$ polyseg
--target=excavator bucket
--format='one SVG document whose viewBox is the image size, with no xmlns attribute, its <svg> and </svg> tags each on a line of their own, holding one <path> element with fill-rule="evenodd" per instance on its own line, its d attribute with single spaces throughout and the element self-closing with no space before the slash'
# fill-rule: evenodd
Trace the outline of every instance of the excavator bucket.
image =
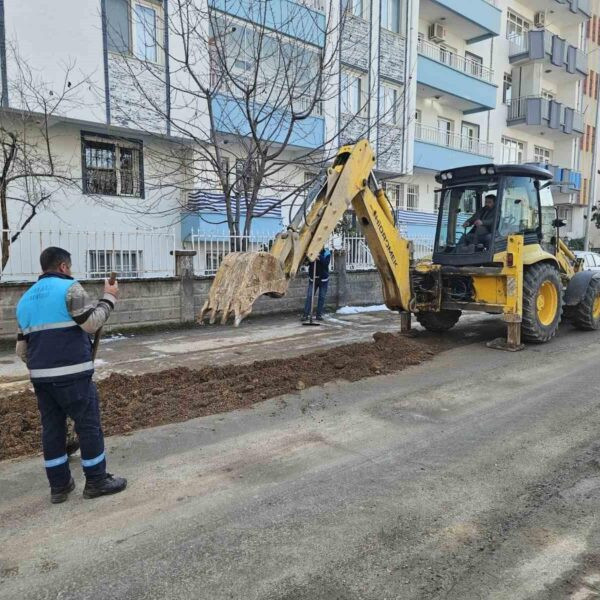
<svg viewBox="0 0 600 600">
<path fill-rule="evenodd" d="M 277 258 L 268 252 L 234 252 L 225 256 L 209 291 L 209 295 L 198 317 L 198 322 L 202 324 L 207 317 L 211 325 L 220 317 L 221 324 L 225 324 L 231 315 L 234 319 L 234 324 L 236 328 L 244 318 L 252 311 L 252 307 L 257 298 L 265 294 L 275 297 L 282 297 L 286 292 L 290 281 L 285 277 L 281 264 Z"/>
</svg>

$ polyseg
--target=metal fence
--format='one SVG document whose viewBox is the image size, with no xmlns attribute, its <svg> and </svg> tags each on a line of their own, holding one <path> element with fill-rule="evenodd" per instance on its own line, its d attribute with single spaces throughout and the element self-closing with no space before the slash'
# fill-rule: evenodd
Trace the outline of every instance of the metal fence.
<svg viewBox="0 0 600 600">
<path fill-rule="evenodd" d="M 104 278 L 113 270 L 122 278 L 170 277 L 175 275 L 175 260 L 172 252 L 176 247 L 175 232 L 139 231 L 134 232 L 78 231 L 71 230 L 45 231 L 27 229 L 23 231 L 6 230 L 10 239 L 19 234 L 16 240 L 10 244 L 10 257 L 7 264 L 0 274 L 1 281 L 31 281 L 36 279 L 40 272 L 39 258 L 41 251 L 49 246 L 58 246 L 69 251 L 72 257 L 72 271 L 75 278 L 82 279 Z"/>
<path fill-rule="evenodd" d="M 216 273 L 223 259 L 228 253 L 238 251 L 268 251 L 275 236 L 237 236 L 231 237 L 225 234 L 219 235 L 206 235 L 201 232 L 194 232 L 190 239 L 191 248 L 197 252 L 194 258 L 194 271 L 197 276 L 210 276 Z M 335 235 L 329 240 L 328 247 L 336 249 L 344 249 L 346 254 L 346 269 L 350 271 L 367 270 L 374 270 L 376 267 L 364 237 L 360 236 Z M 413 257 L 417 260 L 431 256 L 433 249 L 433 238 L 417 238 L 411 240 L 413 249 Z M 331 270 L 335 270 L 335 254 L 332 254 Z"/>
</svg>

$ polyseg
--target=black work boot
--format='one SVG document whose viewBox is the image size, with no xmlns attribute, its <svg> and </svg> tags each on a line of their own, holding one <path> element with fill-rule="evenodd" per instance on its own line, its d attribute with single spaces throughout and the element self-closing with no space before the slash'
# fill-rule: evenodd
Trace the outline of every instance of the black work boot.
<svg viewBox="0 0 600 600">
<path fill-rule="evenodd" d="M 69 493 L 75 489 L 75 482 L 71 476 L 69 483 L 64 486 L 55 488 L 51 488 L 51 503 L 56 504 L 61 503 L 67 500 Z"/>
<path fill-rule="evenodd" d="M 103 478 L 96 480 L 86 480 L 86 482 L 83 493 L 83 497 L 87 499 L 91 499 L 106 495 L 115 494 L 121 492 L 126 488 L 127 482 L 126 478 L 115 477 L 107 472 Z"/>
</svg>

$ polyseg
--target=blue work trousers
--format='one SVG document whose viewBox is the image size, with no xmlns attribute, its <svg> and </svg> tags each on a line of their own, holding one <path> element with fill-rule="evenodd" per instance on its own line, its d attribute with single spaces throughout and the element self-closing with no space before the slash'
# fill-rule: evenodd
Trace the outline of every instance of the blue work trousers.
<svg viewBox="0 0 600 600">
<path fill-rule="evenodd" d="M 315 284 L 315 293 L 318 289 L 317 316 L 322 316 L 323 314 L 325 304 L 328 285 L 328 281 L 321 281 L 318 277 Z M 304 316 L 308 317 L 311 311 L 313 284 L 309 279 L 307 294 L 304 311 Z"/>
<path fill-rule="evenodd" d="M 33 383 L 41 417 L 43 450 L 47 477 L 52 488 L 59 488 L 68 484 L 71 476 L 66 449 L 66 419 L 68 415 L 74 422 L 75 430 L 78 436 L 81 450 L 81 460 L 85 476 L 89 481 L 104 477 L 106 470 L 103 433 L 101 428 L 98 393 L 93 379 L 89 376 L 81 378 L 57 382 Z"/>
</svg>

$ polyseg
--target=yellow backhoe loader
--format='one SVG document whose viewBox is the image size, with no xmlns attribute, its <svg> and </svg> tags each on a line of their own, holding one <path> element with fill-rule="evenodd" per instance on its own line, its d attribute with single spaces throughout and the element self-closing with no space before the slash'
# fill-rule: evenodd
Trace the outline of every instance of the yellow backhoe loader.
<svg viewBox="0 0 600 600">
<path fill-rule="evenodd" d="M 240 252 L 227 255 L 218 271 L 199 318 L 201 323 L 207 316 L 212 324 L 218 318 L 225 324 L 231 315 L 236 326 L 251 312 L 254 301 L 263 294 L 281 298 L 305 259 L 315 260 L 345 212 L 350 206 L 354 210 L 382 280 L 384 300 L 387 308 L 400 312 L 401 329 L 410 328 L 411 314 L 425 329 L 441 332 L 455 326 L 463 310 L 502 314 L 507 326 L 507 338 L 489 341 L 488 346 L 511 350 L 521 349 L 521 339 L 528 342 L 546 342 L 555 335 L 563 315 L 578 328 L 586 330 L 600 329 L 600 277 L 589 271 L 583 271 L 580 262 L 561 240 L 550 188 L 553 176 L 546 169 L 532 165 L 477 165 L 442 171 L 435 178 L 441 184 L 435 243 L 431 260 L 414 262 L 411 255 L 411 242 L 399 235 L 388 199 L 373 173 L 375 157 L 368 141 L 363 140 L 340 149 L 316 197 L 307 200 L 285 231 L 278 234 L 269 252 Z"/>
</svg>

